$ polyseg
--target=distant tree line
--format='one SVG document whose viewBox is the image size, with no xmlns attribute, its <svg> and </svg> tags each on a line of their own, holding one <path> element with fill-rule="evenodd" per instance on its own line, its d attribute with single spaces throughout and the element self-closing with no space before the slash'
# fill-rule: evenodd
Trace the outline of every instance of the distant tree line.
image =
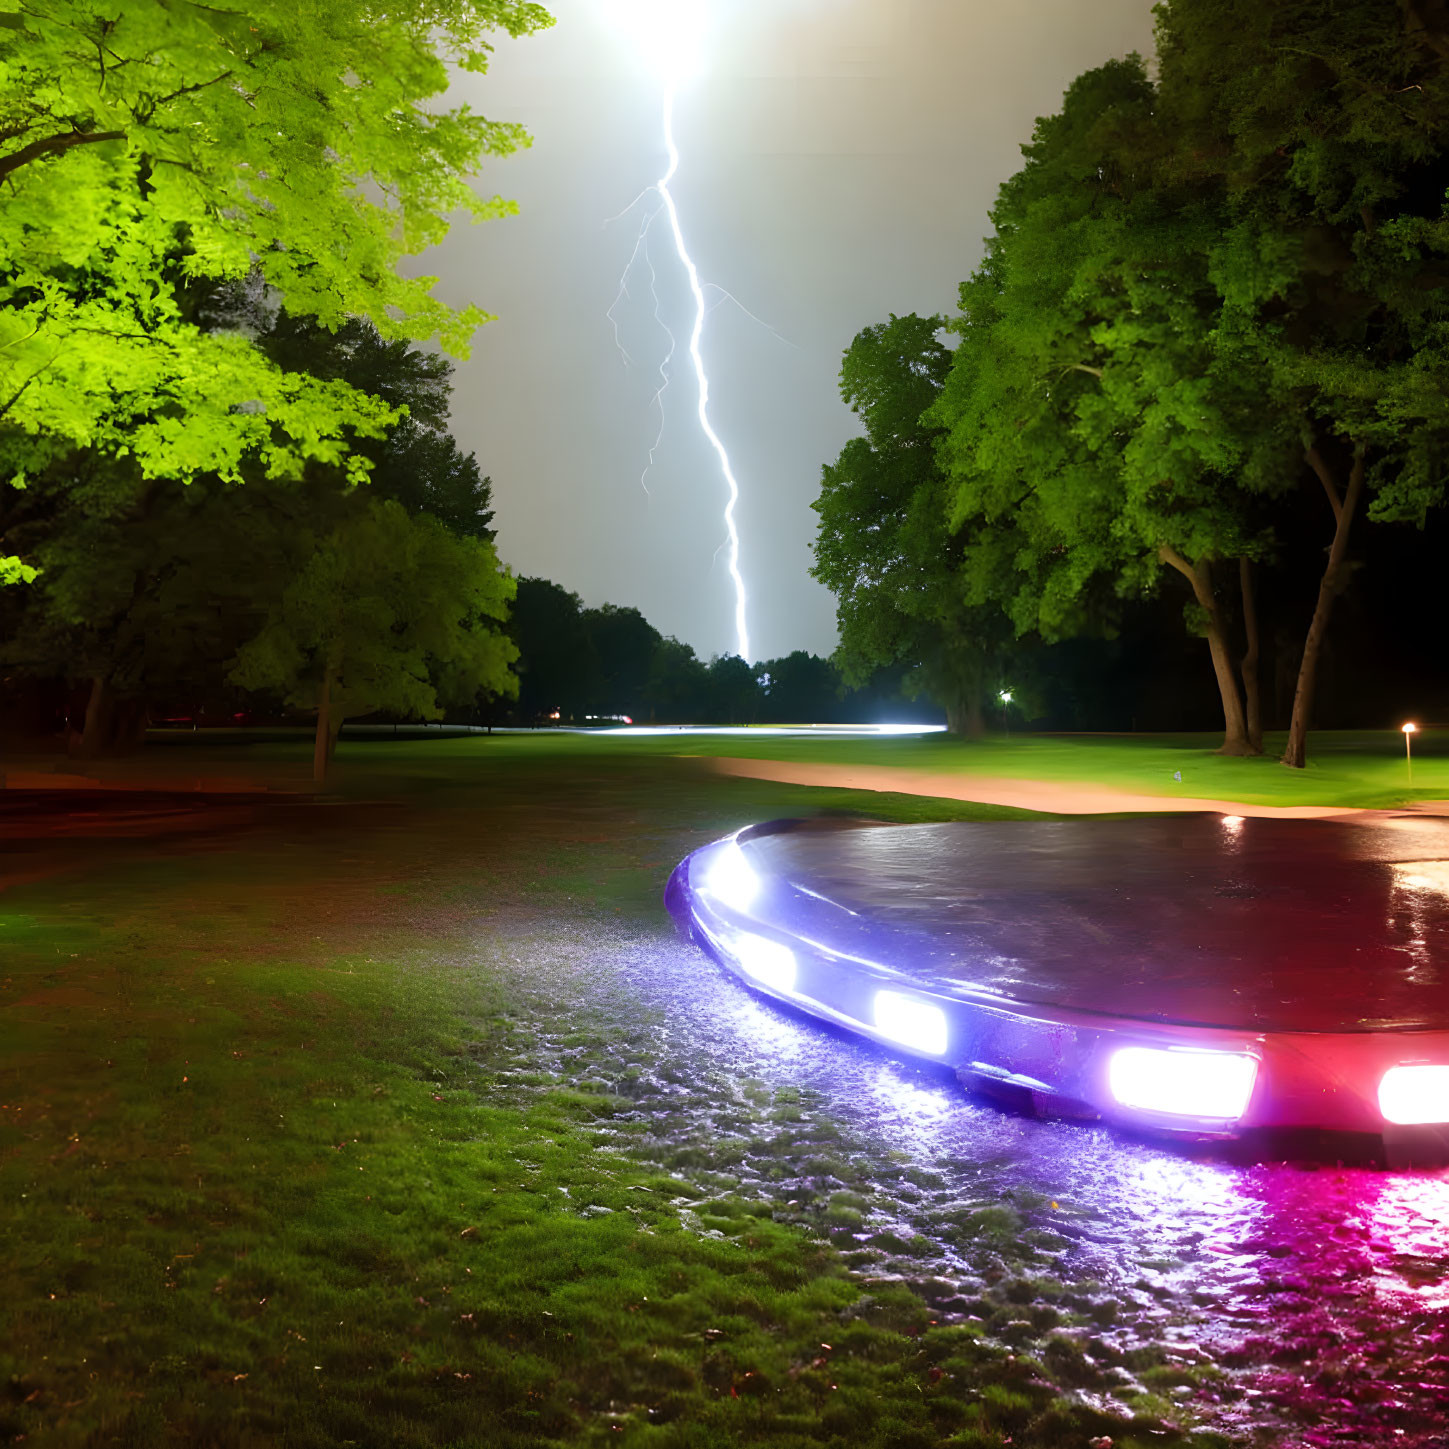
<svg viewBox="0 0 1449 1449">
<path fill-rule="evenodd" d="M 378 437 L 357 439 L 345 459 L 307 462 L 297 478 L 276 479 L 259 469 L 236 481 L 201 472 L 187 479 L 143 476 L 131 463 L 88 449 L 57 450 L 22 488 L 0 493 L 0 530 L 33 568 L 29 580 L 0 590 L 0 703 L 11 725 L 41 735 L 65 734 L 72 753 L 90 757 L 133 750 L 153 722 L 315 721 L 314 773 L 323 778 L 345 720 L 364 718 L 548 725 L 626 716 L 642 721 L 731 723 L 937 717 L 905 701 L 892 674 L 867 689 L 848 689 L 833 663 L 804 652 L 753 666 L 731 655 L 704 661 L 628 607 L 585 608 L 577 596 L 543 579 L 514 580 L 499 564 L 493 546 L 491 482 L 448 434 L 451 365 L 354 318 L 333 331 L 277 307 L 262 288 L 218 288 L 192 304 L 203 326 L 246 327 L 255 348 L 291 374 L 351 386 L 396 414 Z M 367 467 L 361 485 L 348 465 L 359 455 Z"/>
<path fill-rule="evenodd" d="M 803 650 L 752 665 L 732 654 L 701 660 L 690 646 L 659 632 L 637 609 L 610 605 L 587 609 L 579 596 L 546 579 L 520 578 L 509 627 L 519 651 L 517 702 L 497 701 L 484 712 L 489 719 L 528 724 L 573 723 L 628 717 L 638 723 L 710 723 L 740 725 L 769 723 L 939 721 L 939 710 L 906 697 L 900 670 L 885 672 L 867 688 L 848 686 L 835 663 Z"/>
<path fill-rule="evenodd" d="M 1442 510 L 1449 445 L 1449 13 L 1439 0 L 1315 0 L 1276 6 L 1253 0 L 1169 0 L 1159 8 L 1155 66 L 1132 56 L 1081 75 L 1067 91 L 1061 112 L 1038 123 L 1022 169 L 1000 191 L 984 261 L 962 288 L 955 317 L 898 316 L 860 332 L 845 357 L 840 388 L 865 429 L 824 472 L 815 573 L 837 596 L 843 672 L 854 682 L 903 663 L 964 733 L 980 731 L 1002 680 L 1020 675 L 1048 688 L 1059 664 L 1162 633 L 1150 616 L 1164 607 L 1179 615 L 1201 650 L 1229 754 L 1259 753 L 1268 717 L 1289 728 L 1284 763 L 1301 767 L 1326 670 L 1361 719 L 1389 661 L 1442 698 Z M 1357 660 L 1335 659 L 1330 624 L 1346 615 Z"/>
</svg>

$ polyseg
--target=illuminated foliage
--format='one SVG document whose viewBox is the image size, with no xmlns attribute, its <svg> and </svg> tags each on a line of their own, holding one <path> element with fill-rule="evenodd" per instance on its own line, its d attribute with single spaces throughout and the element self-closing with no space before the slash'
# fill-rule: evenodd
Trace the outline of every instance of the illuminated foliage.
<svg viewBox="0 0 1449 1449">
<path fill-rule="evenodd" d="M 433 104 L 447 84 L 447 66 L 484 70 L 493 31 L 521 35 L 548 23 L 546 12 L 525 0 L 407 0 L 381 8 L 351 0 L 194 3 L 183 0 L 26 0 L 0 18 L 0 416 L 10 431 L 5 468 L 18 483 L 55 447 L 82 446 L 134 461 L 142 476 L 241 478 L 248 459 L 272 476 L 295 476 L 310 459 L 365 473 L 367 456 L 348 447 L 354 435 L 377 436 L 394 412 L 339 380 L 288 371 L 257 350 L 243 328 L 199 326 L 188 291 L 198 283 L 251 276 L 298 314 L 334 328 L 352 317 L 368 317 L 384 337 L 429 339 L 460 356 L 485 314 L 475 307 L 451 308 L 430 294 L 434 278 L 401 275 L 398 264 L 442 238 L 452 213 L 495 217 L 510 205 L 476 197 L 466 182 L 485 155 L 505 154 L 527 141 L 519 127 Z"/>
<path fill-rule="evenodd" d="M 255 479 L 240 487 L 206 475 L 191 481 L 140 478 L 135 467 L 87 452 L 60 457 L 24 490 L 0 493 L 0 529 L 42 568 L 35 585 L 0 598 L 0 662 L 30 677 L 85 682 L 91 694 L 78 750 L 96 755 L 133 747 L 149 716 L 233 705 L 225 667 L 306 562 L 314 542 L 373 500 L 393 499 L 410 514 L 428 514 L 459 536 L 491 541 L 490 483 L 447 432 L 451 368 L 437 355 L 381 339 L 371 324 L 351 320 L 332 334 L 314 322 L 262 313 L 252 317 L 257 346 L 292 370 L 339 380 L 406 412 L 381 438 L 364 443 L 372 469 L 365 488 L 349 488 L 342 469 L 313 463 L 301 480 Z"/>
</svg>

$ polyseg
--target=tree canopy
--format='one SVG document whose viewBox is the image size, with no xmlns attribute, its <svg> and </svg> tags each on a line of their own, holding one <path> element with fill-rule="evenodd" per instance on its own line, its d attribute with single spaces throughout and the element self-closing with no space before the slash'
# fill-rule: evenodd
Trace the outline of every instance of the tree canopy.
<svg viewBox="0 0 1449 1449">
<path fill-rule="evenodd" d="M 336 332 L 283 316 L 263 317 L 257 345 L 287 351 L 289 365 L 357 384 L 409 412 L 374 443 L 372 480 L 362 489 L 349 485 L 341 468 L 313 463 L 300 480 L 257 480 L 240 487 L 206 474 L 190 482 L 142 477 L 126 463 L 83 451 L 57 459 L 24 490 L 0 493 L 0 527 L 41 566 L 40 576 L 30 587 L 1 595 L 0 660 L 28 677 L 85 681 L 90 697 L 79 750 L 95 754 L 129 746 L 150 715 L 225 699 L 227 664 L 273 613 L 319 543 L 375 504 L 388 499 L 411 518 L 428 518 L 459 538 L 491 543 L 489 482 L 446 432 L 450 369 L 444 358 L 380 338 L 370 324 L 352 321 Z M 410 556 L 418 567 L 429 567 L 431 555 L 422 550 Z M 408 561 L 391 566 L 399 588 Z"/>
<path fill-rule="evenodd" d="M 945 319 L 907 314 L 860 331 L 842 358 L 840 395 L 861 420 L 865 436 L 849 440 L 834 463 L 824 467 L 821 494 L 813 505 L 819 517 L 813 574 L 836 594 L 840 643 L 837 659 L 847 680 L 860 685 L 884 666 L 909 665 L 911 686 L 941 704 L 954 731 L 982 732 L 982 699 L 990 655 L 1006 634 L 999 608 L 971 603 L 961 576 L 964 536 L 949 525 L 946 477 L 935 456 L 942 430 L 922 419 L 941 393 L 952 357 L 938 337 Z"/>
<path fill-rule="evenodd" d="M 1174 575 L 1185 581 L 1188 625 L 1206 638 L 1223 708 L 1227 751 L 1257 749 L 1257 628 L 1251 569 L 1305 543 L 1283 527 L 1285 499 L 1308 487 L 1327 498 L 1331 547 L 1304 644 L 1286 762 L 1301 765 L 1317 660 L 1333 598 L 1346 581 L 1348 531 L 1364 497 L 1372 518 L 1419 522 L 1442 500 L 1449 417 L 1443 378 L 1449 46 L 1442 23 L 1394 0 L 1255 6 L 1243 0 L 1170 0 L 1160 7 L 1156 79 L 1136 57 L 1088 72 L 1069 87 L 1061 112 L 1038 123 L 1021 171 L 1001 189 L 985 262 L 962 288 L 958 346 L 943 394 L 926 419 L 946 431 L 940 453 L 950 475 L 950 523 L 969 534 L 961 574 L 968 601 L 1000 605 L 1018 629 L 1060 638 L 1110 621 L 1118 600 L 1156 593 Z M 1233 662 L 1234 581 L 1244 636 L 1240 688 Z"/>
<path fill-rule="evenodd" d="M 433 277 L 405 275 L 398 264 L 441 239 L 452 215 L 499 216 L 510 204 L 476 196 L 468 183 L 483 156 L 507 153 L 528 140 L 518 126 L 437 104 L 451 64 L 471 72 L 485 69 L 491 32 L 522 35 L 549 23 L 546 11 L 526 0 L 405 0 L 382 8 L 352 0 L 197 3 L 193 0 L 20 0 L 0 20 L 0 411 L 5 473 L 21 484 L 55 451 L 79 446 L 131 461 L 142 476 L 243 478 L 249 464 L 272 476 L 296 476 L 309 459 L 333 464 L 360 478 L 369 463 L 354 438 L 379 436 L 396 411 L 341 379 L 288 369 L 254 345 L 246 329 L 199 315 L 209 284 L 249 277 L 292 312 L 332 329 L 364 317 L 387 339 L 429 339 L 460 356 L 485 313 L 475 306 L 452 308 L 432 295 Z M 21 566 L 9 555 L 0 568 L 17 578 Z"/>
<path fill-rule="evenodd" d="M 396 501 L 371 499 L 318 541 L 300 572 L 270 608 L 259 632 L 238 651 L 231 678 L 245 688 L 280 693 L 290 706 L 316 711 L 318 732 L 313 774 L 321 780 L 345 718 L 381 711 L 438 720 L 448 703 L 468 703 L 480 693 L 516 694 L 517 684 L 509 669 L 518 651 L 501 628 L 515 584 L 499 567 L 491 544 L 454 535 L 430 515 L 410 516 Z"/>
</svg>

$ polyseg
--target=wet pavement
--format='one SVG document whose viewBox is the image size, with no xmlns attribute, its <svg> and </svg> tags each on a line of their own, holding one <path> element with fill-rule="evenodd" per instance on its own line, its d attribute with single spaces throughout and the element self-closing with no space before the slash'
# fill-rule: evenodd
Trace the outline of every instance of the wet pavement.
<svg viewBox="0 0 1449 1449">
<path fill-rule="evenodd" d="M 1237 1442 L 1297 1446 L 1441 1446 L 1449 1441 L 1449 1170 L 1394 1172 L 1321 1163 L 1235 1162 L 1205 1151 L 1187 1152 L 1094 1126 L 1028 1119 L 966 1095 L 945 1073 L 894 1061 L 872 1046 L 761 1000 L 666 931 L 553 920 L 492 927 L 475 941 L 476 958 L 508 979 L 520 1004 L 503 1038 L 478 1047 L 502 1094 L 538 1091 L 559 1077 L 601 1096 L 600 1139 L 677 1174 L 683 1198 L 697 1191 L 769 1201 L 776 1213 L 828 1234 L 865 1278 L 912 1282 L 946 1321 L 978 1321 L 990 1337 L 1044 1364 L 1056 1382 L 1103 1408 L 1148 1390 L 1165 1416 L 1221 1430 Z"/>
<path fill-rule="evenodd" d="M 740 848 L 761 877 L 789 882 L 796 894 L 763 916 L 789 933 L 889 964 L 924 985 L 1104 1015 L 1269 1031 L 1435 1030 L 1449 1028 L 1449 820 L 1387 814 L 1345 822 L 1250 819 L 1212 815 L 801 829 L 748 837 Z"/>
</svg>

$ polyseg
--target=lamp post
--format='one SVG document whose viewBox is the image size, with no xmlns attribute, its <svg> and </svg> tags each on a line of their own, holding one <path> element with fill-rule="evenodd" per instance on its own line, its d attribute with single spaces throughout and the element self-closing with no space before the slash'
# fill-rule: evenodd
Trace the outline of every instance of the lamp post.
<svg viewBox="0 0 1449 1449">
<path fill-rule="evenodd" d="M 1418 728 L 1414 722 L 1406 722 L 1401 728 L 1405 739 L 1407 772 L 1409 783 L 1412 784 L 1412 764 L 1411 741 Z"/>
<path fill-rule="evenodd" d="M 1014 697 L 1011 690 L 1001 690 L 998 695 L 1002 707 L 1004 732 L 1009 736 L 1009 726 L 1008 707 Z"/>
</svg>

